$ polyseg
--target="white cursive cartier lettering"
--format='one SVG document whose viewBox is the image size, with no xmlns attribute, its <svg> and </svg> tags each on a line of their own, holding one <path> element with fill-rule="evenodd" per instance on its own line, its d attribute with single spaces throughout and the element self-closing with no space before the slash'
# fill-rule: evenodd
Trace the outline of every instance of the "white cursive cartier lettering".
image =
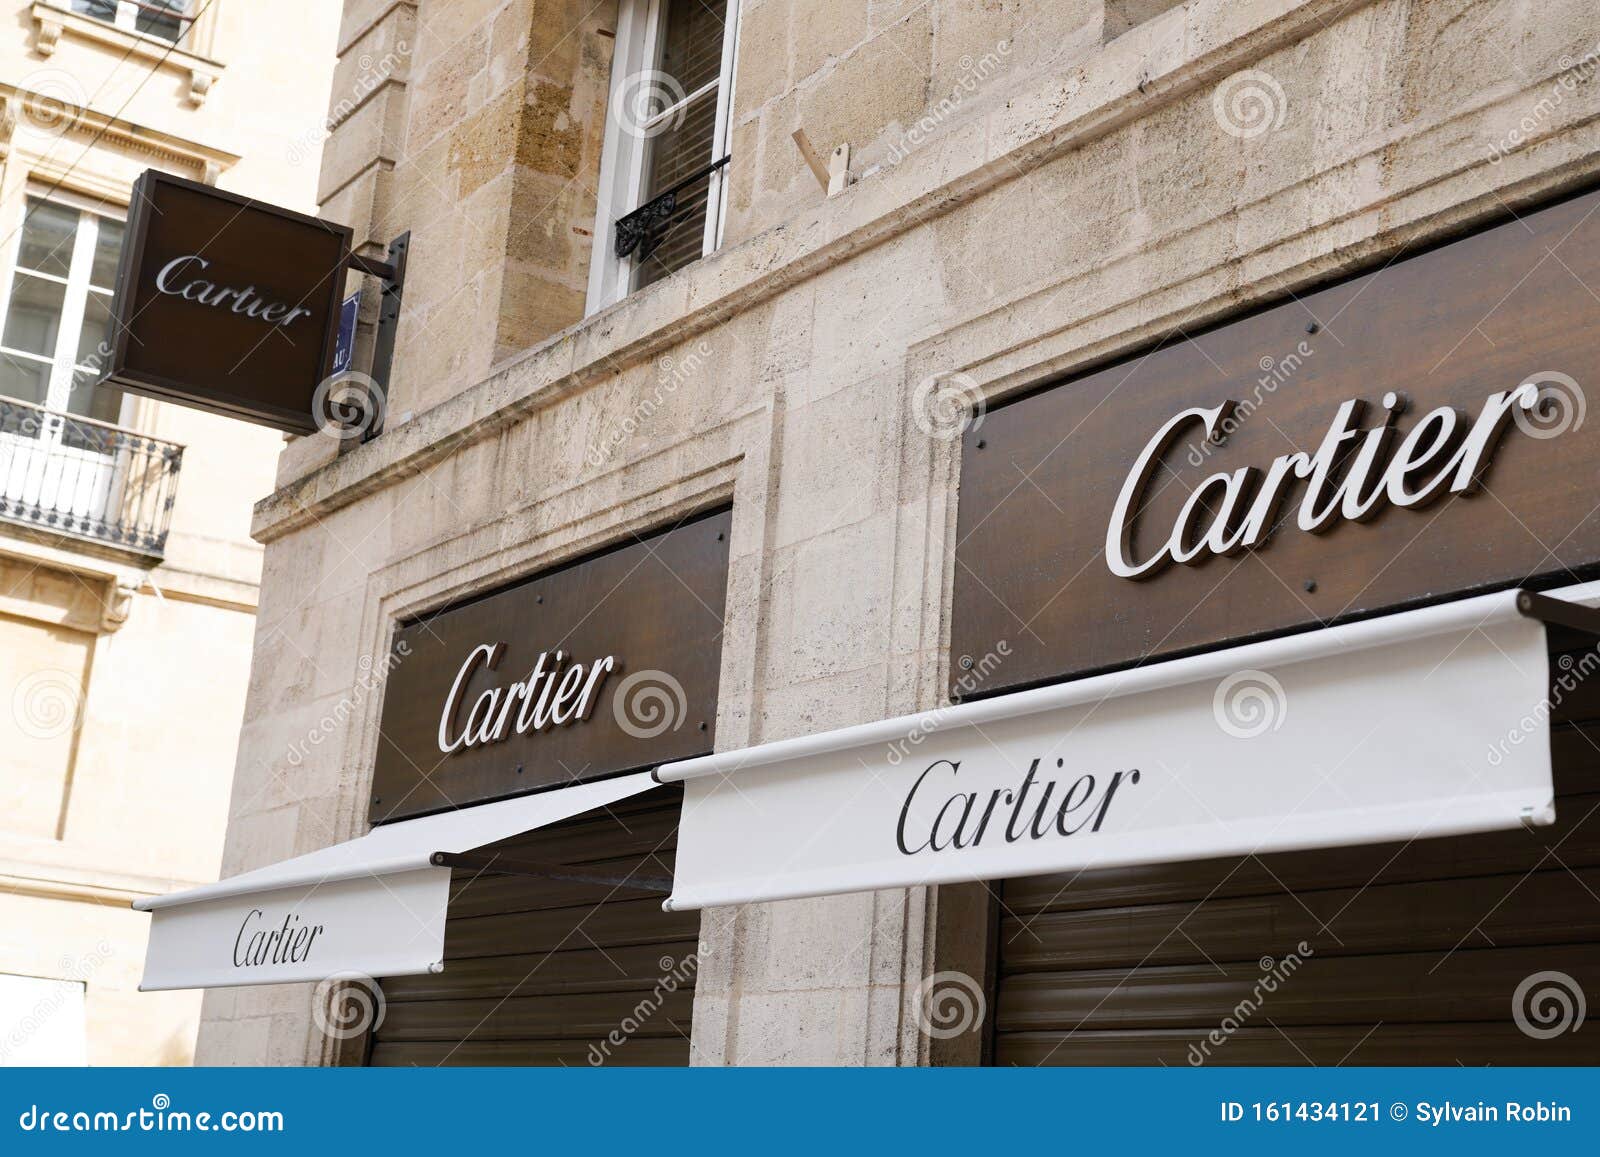
<svg viewBox="0 0 1600 1157">
<path fill-rule="evenodd" d="M 1515 409 L 1533 410 L 1539 401 L 1538 387 L 1531 383 L 1489 395 L 1477 419 L 1470 424 L 1451 407 L 1439 407 L 1423 415 L 1403 438 L 1398 438 L 1396 422 L 1408 403 L 1394 391 L 1382 397 L 1382 419 L 1370 428 L 1362 428 L 1368 404 L 1357 398 L 1341 404 L 1315 452 L 1294 451 L 1276 458 L 1264 472 L 1253 465 L 1210 475 L 1193 487 L 1166 537 L 1144 560 L 1134 559 L 1133 537 L 1150 482 L 1171 446 L 1190 428 L 1215 441 L 1235 404 L 1185 408 L 1162 425 L 1136 458 L 1113 507 L 1105 544 L 1107 565 L 1116 576 L 1131 579 L 1149 578 L 1171 562 L 1193 565 L 1212 555 L 1224 556 L 1264 544 L 1276 526 L 1278 511 L 1295 481 L 1306 483 L 1295 517 L 1298 528 L 1318 534 L 1343 521 L 1367 521 L 1389 506 L 1417 509 L 1449 493 L 1470 493 L 1477 488 Z"/>
<path fill-rule="evenodd" d="M 241 287 L 223 286 L 197 276 L 185 281 L 179 281 L 194 266 L 199 273 L 207 270 L 211 263 L 197 254 L 178 256 L 161 267 L 155 278 L 156 289 L 164 295 L 175 296 L 212 307 L 228 306 L 230 312 L 254 318 L 279 327 L 287 327 L 300 317 L 310 315 L 309 309 L 281 302 L 269 302 L 258 295 L 257 287 L 252 284 Z"/>
<path fill-rule="evenodd" d="M 614 656 L 606 656 L 590 663 L 574 662 L 562 669 L 568 658 L 562 651 L 541 652 L 528 676 L 505 687 L 489 687 L 480 692 L 467 712 L 464 723 L 459 722 L 467 688 L 479 668 L 494 671 L 504 653 L 505 643 L 483 643 L 471 649 L 458 671 L 439 718 L 437 747 L 444 754 L 506 740 L 511 733 L 521 734 L 588 720 L 604 678 L 618 666 Z"/>
</svg>

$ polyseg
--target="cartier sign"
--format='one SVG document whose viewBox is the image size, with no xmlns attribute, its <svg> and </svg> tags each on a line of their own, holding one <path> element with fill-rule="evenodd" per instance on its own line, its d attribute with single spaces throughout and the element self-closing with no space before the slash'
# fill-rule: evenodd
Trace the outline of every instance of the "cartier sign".
<svg viewBox="0 0 1600 1157">
<path fill-rule="evenodd" d="M 1265 470 L 1248 465 L 1207 475 L 1188 494 L 1169 534 L 1145 560 L 1133 559 L 1134 521 L 1171 446 L 1186 434 L 1216 444 L 1238 406 L 1232 400 L 1212 407 L 1188 407 L 1164 424 L 1140 452 L 1116 500 L 1106 541 L 1106 563 L 1117 576 L 1136 580 L 1156 574 L 1168 561 L 1189 564 L 1262 546 L 1280 523 L 1285 497 L 1299 480 L 1305 483 L 1292 521 L 1299 530 L 1320 534 L 1342 520 L 1367 521 L 1388 507 L 1419 508 L 1449 494 L 1465 494 L 1476 488 L 1503 430 L 1514 413 L 1537 413 L 1541 394 L 1536 383 L 1527 383 L 1489 396 L 1475 422 L 1463 422 L 1454 406 L 1440 406 L 1423 415 L 1401 439 L 1395 423 L 1407 404 L 1398 392 L 1385 393 L 1377 423 L 1366 429 L 1360 424 L 1367 407 L 1360 398 L 1343 403 L 1313 454 L 1298 450 L 1278 455 Z"/>
<path fill-rule="evenodd" d="M 709 751 L 713 745 L 730 515 L 724 511 L 683 523 L 400 625 L 386 673 L 370 813 L 375 823 L 632 770 Z"/>
<path fill-rule="evenodd" d="M 330 374 L 352 237 L 348 228 L 150 169 L 135 182 L 112 310 L 111 341 L 103 380 L 109 385 L 299 433 L 317 429 L 317 388 Z"/>
<path fill-rule="evenodd" d="M 1600 422 L 1586 422 L 1587 392 L 1600 388 L 1600 300 L 1585 287 L 1600 283 L 1600 195 L 1591 192 L 1394 261 L 1382 267 L 992 408 L 964 437 L 952 625 L 952 693 L 972 696 L 1316 626 L 1496 587 L 1574 581 L 1600 569 L 1600 515 L 1594 484 L 1600 453 Z M 984 663 L 1003 639 L 1008 647 L 1004 661 Z"/>
</svg>

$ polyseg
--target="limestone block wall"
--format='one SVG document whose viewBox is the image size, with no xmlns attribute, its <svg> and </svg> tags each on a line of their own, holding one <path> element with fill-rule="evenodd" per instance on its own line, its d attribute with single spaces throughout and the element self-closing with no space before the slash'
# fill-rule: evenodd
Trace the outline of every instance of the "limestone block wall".
<svg viewBox="0 0 1600 1157">
<path fill-rule="evenodd" d="M 617 4 L 558 0 L 354 0 L 345 6 L 320 191 L 323 214 L 353 226 L 366 251 L 377 257 L 399 232 L 412 231 L 404 328 L 408 357 L 396 361 L 391 407 L 397 415 L 424 410 L 483 377 L 492 365 L 582 318 Z M 369 342 L 377 301 L 369 292 L 363 322 Z"/>
<path fill-rule="evenodd" d="M 392 620 L 540 568 L 697 507 L 731 500 L 734 526 L 717 741 L 724 749 L 931 707 L 943 698 L 959 442 L 938 397 L 981 409 L 1018 390 L 1187 331 L 1595 179 L 1600 167 L 1600 13 L 1583 0 L 1189 0 L 1105 37 L 1107 16 L 1140 15 L 1131 4 L 1101 10 L 1101 28 L 1064 57 L 1035 56 L 1026 83 L 949 118 L 835 198 L 800 200 L 801 182 L 763 165 L 791 110 L 866 150 L 893 146 L 870 94 L 890 59 L 850 75 L 849 56 L 877 36 L 926 54 L 919 101 L 932 92 L 941 6 L 866 5 L 866 19 L 824 43 L 828 14 L 797 22 L 780 0 L 751 4 L 738 81 L 743 135 L 765 134 L 735 244 L 469 381 L 407 386 L 411 415 L 373 442 L 329 461 L 285 455 L 278 493 L 257 508 L 256 534 L 268 544 L 256 662 L 226 857 L 231 872 L 357 834 L 378 730 L 375 695 L 291 769 L 287 755 L 354 685 L 365 657 L 384 653 Z M 698 1063 L 919 1063 L 938 1058 L 917 1025 L 917 985 L 938 966 L 939 891 L 914 889 L 708 911 L 693 1028 Z M 275 988 L 209 994 L 201 1055 L 209 1061 L 296 1062 L 340 1056 L 312 1027 L 306 990 Z M 971 45 L 1017 36 L 1019 5 L 969 5 Z M 433 366 L 438 355 L 404 337 L 398 358 Z M 815 67 L 799 72 L 798 38 Z"/>
</svg>

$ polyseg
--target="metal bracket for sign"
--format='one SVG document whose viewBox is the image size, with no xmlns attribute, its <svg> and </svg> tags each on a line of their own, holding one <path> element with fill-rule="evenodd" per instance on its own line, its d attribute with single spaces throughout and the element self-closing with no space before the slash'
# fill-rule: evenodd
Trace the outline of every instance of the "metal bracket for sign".
<svg viewBox="0 0 1600 1157">
<path fill-rule="evenodd" d="M 582 883 L 616 887 L 669 895 L 673 887 L 671 879 L 633 874 L 626 875 L 534 860 L 515 858 L 492 854 L 434 852 L 430 858 L 434 866 L 458 868 L 491 873 L 531 876 L 573 883 Z"/>
<path fill-rule="evenodd" d="M 405 277 L 410 234 L 407 230 L 389 243 L 386 261 L 377 261 L 352 253 L 349 259 L 349 267 L 364 275 L 377 278 L 380 282 L 380 305 L 370 375 L 379 393 L 377 401 L 380 420 L 373 423 L 363 436 L 363 442 L 376 437 L 382 430 L 381 417 L 386 411 L 388 393 Z"/>
</svg>

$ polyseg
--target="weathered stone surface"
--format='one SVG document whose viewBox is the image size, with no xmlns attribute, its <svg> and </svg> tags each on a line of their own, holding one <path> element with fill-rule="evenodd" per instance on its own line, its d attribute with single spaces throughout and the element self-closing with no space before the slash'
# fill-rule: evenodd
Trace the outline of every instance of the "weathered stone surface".
<svg viewBox="0 0 1600 1157">
<path fill-rule="evenodd" d="M 477 187 L 487 234 L 465 242 L 450 200 L 420 178 L 448 168 L 432 149 L 405 158 L 418 177 L 395 197 L 395 224 L 409 212 L 430 273 L 402 336 L 403 382 L 396 401 L 413 419 L 316 473 L 294 476 L 260 514 L 271 590 L 338 570 L 319 607 L 361 625 L 355 636 L 333 634 L 325 619 L 294 621 L 251 695 L 252 751 L 291 743 L 326 691 L 292 674 L 289 643 L 336 648 L 335 673 L 382 639 L 388 621 L 574 555 L 685 510 L 731 499 L 735 514 L 718 735 L 725 747 L 791 736 L 931 706 L 940 702 L 957 453 L 916 408 L 917 385 L 932 374 L 962 374 L 975 398 L 990 399 L 1218 318 L 1460 226 L 1508 194 L 1521 202 L 1600 172 L 1600 91 L 1589 72 L 1546 99 L 1600 36 L 1593 6 L 1561 3 L 1548 18 L 1523 5 L 1273 0 L 1051 5 L 1031 40 L 1032 4 L 823 3 L 760 0 L 745 11 L 726 247 L 577 326 L 588 242 L 577 233 L 590 193 L 562 189 L 556 174 L 515 161 L 523 138 L 509 127 L 493 136 L 502 164 Z M 930 960 L 923 894 L 914 890 L 706 913 L 701 932 L 712 951 L 696 1000 L 695 1055 L 704 1063 L 914 1063 L 924 1054 L 905 1004 Z M 375 739 L 369 728 L 339 751 L 320 749 L 305 770 L 348 828 Z M 858 182 L 826 200 L 789 139 L 800 126 L 821 151 L 849 140 Z M 1227 82 L 1241 74 L 1259 86 L 1268 127 L 1227 122 Z M 597 156 L 596 107 L 579 101 L 580 83 L 530 69 L 525 74 L 571 90 L 583 165 Z M 239 811 L 239 844 L 257 856 L 283 840 L 268 809 Z M 968 96 L 940 104 L 1002 40 L 1016 45 Z M 237 1034 L 265 1013 L 243 997 L 207 1015 Z M 538 144 L 573 148 L 553 117 Z M 1529 117 L 1528 141 L 1488 158 Z M 242 1045 L 263 1059 L 280 1044 L 253 1036 Z"/>
</svg>

